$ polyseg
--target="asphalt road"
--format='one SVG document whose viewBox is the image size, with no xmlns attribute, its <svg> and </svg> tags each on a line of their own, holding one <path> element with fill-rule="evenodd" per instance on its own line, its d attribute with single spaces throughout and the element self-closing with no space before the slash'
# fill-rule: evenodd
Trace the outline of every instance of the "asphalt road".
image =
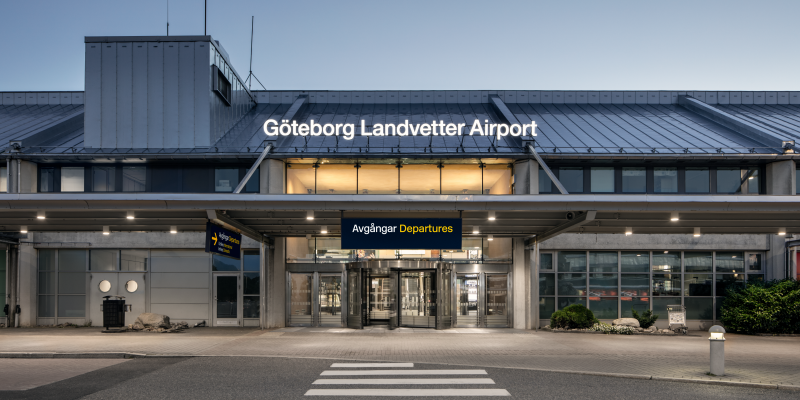
<svg viewBox="0 0 800 400">
<path fill-rule="evenodd" d="M 711 399 L 798 399 L 800 395 L 797 391 L 751 388 L 604 377 L 512 369 L 420 364 L 401 366 L 374 366 L 354 367 L 346 365 L 335 366 L 333 360 L 247 357 L 200 357 L 196 358 L 153 358 L 135 359 L 47 385 L 24 391 L 0 391 L 0 399 L 156 399 L 190 398 L 237 399 L 256 398 L 305 399 L 350 399 L 360 393 L 365 398 L 380 398 L 387 394 L 400 395 L 388 397 L 395 399 L 409 399 L 431 394 L 451 394 L 441 398 L 453 399 L 461 397 L 498 399 L 502 396 L 472 397 L 477 394 L 505 395 L 521 399 L 549 399 L 604 398 L 640 400 Z M 398 379 L 402 379 L 415 384 L 398 384 Z"/>
</svg>

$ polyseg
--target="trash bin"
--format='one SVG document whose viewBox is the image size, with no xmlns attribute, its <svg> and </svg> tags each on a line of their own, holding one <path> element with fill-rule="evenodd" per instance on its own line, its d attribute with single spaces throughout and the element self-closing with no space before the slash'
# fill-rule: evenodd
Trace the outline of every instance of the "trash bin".
<svg viewBox="0 0 800 400">
<path fill-rule="evenodd" d="M 102 305 L 103 317 L 103 325 L 105 329 L 114 328 L 120 328 L 125 326 L 125 313 L 129 308 L 125 303 L 124 297 L 116 296 L 116 299 L 112 300 L 110 296 L 104 296 L 104 300 Z"/>
</svg>

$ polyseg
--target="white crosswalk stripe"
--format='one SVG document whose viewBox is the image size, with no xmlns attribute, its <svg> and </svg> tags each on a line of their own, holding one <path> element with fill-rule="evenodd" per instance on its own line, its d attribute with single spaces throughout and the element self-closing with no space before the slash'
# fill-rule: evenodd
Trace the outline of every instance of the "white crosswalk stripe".
<svg viewBox="0 0 800 400">
<path fill-rule="evenodd" d="M 331 386 L 347 385 L 357 387 L 345 388 L 329 388 L 309 389 L 304 395 L 309 396 L 337 396 L 396 397 L 400 396 L 413 397 L 466 397 L 489 396 L 511 396 L 506 389 L 468 388 L 463 385 L 495 385 L 494 379 L 478 377 L 474 375 L 488 375 L 487 370 L 475 369 L 361 369 L 356 370 L 340 369 L 323 371 L 320 376 L 344 376 L 340 378 L 327 379 L 323 378 L 315 380 L 312 385 Z M 413 368 L 414 363 L 333 363 L 330 368 Z M 461 386 L 454 388 L 404 388 L 390 387 L 398 385 L 456 385 Z M 452 377 L 434 378 L 415 378 L 411 376 L 426 376 L 424 375 L 455 376 L 473 375 L 473 377 L 461 378 Z M 408 378 L 370 378 L 366 376 L 408 376 Z M 363 378 L 344 378 L 351 377 L 365 376 Z M 392 385 L 382 388 L 377 385 Z M 356 386 L 367 386 L 367 388 L 360 388 Z"/>
</svg>

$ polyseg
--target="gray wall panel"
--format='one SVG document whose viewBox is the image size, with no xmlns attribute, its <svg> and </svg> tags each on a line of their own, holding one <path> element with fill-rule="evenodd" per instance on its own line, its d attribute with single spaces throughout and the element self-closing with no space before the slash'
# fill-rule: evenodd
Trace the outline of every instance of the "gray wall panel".
<svg viewBox="0 0 800 400">
<path fill-rule="evenodd" d="M 178 48 L 179 58 L 179 81 L 178 85 L 179 91 L 179 100 L 178 104 L 179 114 L 178 122 L 179 142 L 179 147 L 184 148 L 193 148 L 195 140 L 194 124 L 195 110 L 194 111 L 195 102 L 194 98 L 195 78 L 194 74 L 195 70 L 194 43 L 180 43 Z"/>
<path fill-rule="evenodd" d="M 174 288 L 178 287 L 185 288 L 191 288 L 208 289 L 210 280 L 208 271 L 205 272 L 195 273 L 174 272 L 176 273 L 151 273 L 151 288 Z"/>
<path fill-rule="evenodd" d="M 101 88 L 101 139 L 99 147 L 108 148 L 112 148 L 116 146 L 116 104 L 117 100 L 116 85 L 116 70 L 117 66 L 116 53 L 116 47 L 114 43 L 102 43 L 102 65 Z"/>
<path fill-rule="evenodd" d="M 210 292 L 209 288 L 153 288 L 150 293 L 151 295 L 151 304 L 161 303 L 164 304 L 208 304 Z"/>
<path fill-rule="evenodd" d="M 785 105 L 789 104 L 789 92 L 777 92 L 777 104 Z"/>
<path fill-rule="evenodd" d="M 619 91 L 621 92 L 614 91 L 616 92 L 612 92 L 612 95 L 611 104 L 624 104 L 624 92 Z"/>
<path fill-rule="evenodd" d="M 164 140 L 164 43 L 148 43 L 147 46 L 147 104 L 148 108 L 147 113 L 147 148 L 159 148 L 163 146 Z"/>
<path fill-rule="evenodd" d="M 790 104 L 797 105 L 795 104 L 800 104 L 800 92 L 790 92 L 789 95 L 789 100 Z"/>
<path fill-rule="evenodd" d="M 589 100 L 588 97 L 588 93 L 584 91 L 579 91 L 581 92 L 576 92 L 575 97 L 575 103 L 578 104 L 587 104 Z"/>
<path fill-rule="evenodd" d="M 766 92 L 765 95 L 765 104 L 771 105 L 775 105 L 778 104 L 778 99 L 777 92 Z"/>
<path fill-rule="evenodd" d="M 26 93 L 25 96 L 25 104 L 28 105 L 36 105 L 38 102 L 37 94 L 35 93 Z"/>
<path fill-rule="evenodd" d="M 147 97 L 148 81 L 148 63 L 147 56 L 148 50 L 147 43 L 143 42 L 135 42 L 131 44 L 132 46 L 132 87 L 131 118 L 132 122 L 131 129 L 133 136 L 131 142 L 132 148 L 147 148 L 148 136 L 148 109 Z"/>
<path fill-rule="evenodd" d="M 151 257 L 180 257 L 187 258 L 185 257 L 200 258 L 209 258 L 209 254 L 204 252 L 203 250 L 188 250 L 173 249 L 169 250 L 151 250 Z"/>
<path fill-rule="evenodd" d="M 729 104 L 742 104 L 742 93 L 740 92 L 729 92 Z"/>
<path fill-rule="evenodd" d="M 211 136 L 207 133 L 211 131 L 210 114 L 204 111 L 210 109 L 211 80 L 210 77 L 211 73 L 209 48 L 210 44 L 197 41 L 194 45 L 194 116 L 193 120 L 194 126 L 194 146 L 199 147 L 206 147 L 211 145 Z"/>
<path fill-rule="evenodd" d="M 706 92 L 705 95 L 705 102 L 708 104 L 718 104 L 717 92 Z"/>
<path fill-rule="evenodd" d="M 210 319 L 209 304 L 160 304 L 151 304 L 151 313 L 163 314 L 169 316 L 171 320 L 176 322 L 183 321 L 191 322 L 199 320 L 206 320 L 210 327 Z"/>
<path fill-rule="evenodd" d="M 117 94 L 116 109 L 116 147 L 121 148 L 132 148 L 132 101 L 133 97 L 132 90 L 132 70 L 133 66 L 132 53 L 132 43 L 128 42 L 116 43 L 117 63 L 117 81 L 116 90 Z"/>
<path fill-rule="evenodd" d="M 720 104 L 730 104 L 730 96 L 729 92 L 717 92 L 717 103 Z"/>
<path fill-rule="evenodd" d="M 49 105 L 60 105 L 61 101 L 59 93 L 47 93 L 48 102 L 46 103 Z"/>
<path fill-rule="evenodd" d="M 25 105 L 25 100 L 26 98 L 25 93 L 15 93 L 14 96 L 14 105 Z"/>
<path fill-rule="evenodd" d="M 178 42 L 167 42 L 162 44 L 164 47 L 164 134 L 164 148 L 177 148 L 180 146 L 179 131 L 179 115 L 180 109 L 179 104 L 180 100 L 179 89 L 180 43 Z"/>
<path fill-rule="evenodd" d="M 102 103 L 101 90 L 102 62 L 101 43 L 87 43 L 85 46 L 85 92 L 86 90 L 84 113 L 84 145 L 88 148 L 95 148 L 100 147 L 101 142 L 101 138 L 100 134 L 102 130 L 101 121 L 101 105 Z"/>
</svg>

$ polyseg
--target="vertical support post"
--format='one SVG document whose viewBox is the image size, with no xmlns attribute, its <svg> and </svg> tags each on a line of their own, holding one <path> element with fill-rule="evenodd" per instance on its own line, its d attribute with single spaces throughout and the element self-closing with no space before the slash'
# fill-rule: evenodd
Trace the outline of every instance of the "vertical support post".
<svg viewBox="0 0 800 400">
<path fill-rule="evenodd" d="M 19 279 L 19 245 L 8 245 L 7 279 L 8 295 L 7 293 L 9 307 L 7 317 L 7 328 L 19 326 L 19 315 L 16 311 L 19 303 L 19 287 L 18 283 Z"/>
<path fill-rule="evenodd" d="M 530 274 L 531 278 L 531 299 L 530 303 L 531 311 L 531 315 L 533 320 L 531 329 L 538 330 L 540 317 L 539 302 L 539 256 L 540 246 L 538 238 L 534 238 L 534 245 L 530 255 L 531 256 L 530 260 L 531 270 Z"/>
<path fill-rule="evenodd" d="M 260 294 L 259 305 L 260 309 L 259 318 L 259 325 L 261 329 L 267 328 L 267 318 L 266 318 L 268 309 L 267 306 L 268 287 L 267 278 L 270 251 L 269 250 L 269 242 L 262 241 L 260 245 L 260 277 L 261 275 L 260 284 Z"/>
</svg>

